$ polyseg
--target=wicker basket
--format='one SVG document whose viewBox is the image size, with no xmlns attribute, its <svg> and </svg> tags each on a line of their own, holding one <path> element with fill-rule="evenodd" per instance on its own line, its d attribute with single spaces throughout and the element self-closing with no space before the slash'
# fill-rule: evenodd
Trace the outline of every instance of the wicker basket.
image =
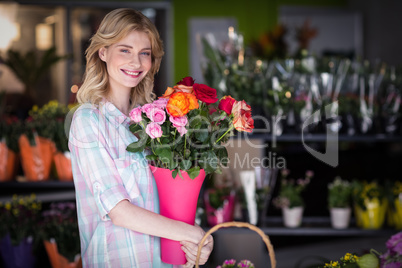
<svg viewBox="0 0 402 268">
<path fill-rule="evenodd" d="M 230 227 L 239 227 L 241 228 L 246 227 L 256 232 L 260 235 L 267 247 L 270 259 L 271 265 L 272 268 L 276 268 L 276 262 L 274 250 L 268 236 L 259 228 L 254 225 L 248 223 L 242 222 L 224 222 L 213 227 L 207 232 L 206 233 L 200 243 L 197 254 L 196 263 L 196 268 L 199 268 L 199 260 L 201 253 L 202 246 L 206 240 L 209 235 L 221 228 Z"/>
</svg>

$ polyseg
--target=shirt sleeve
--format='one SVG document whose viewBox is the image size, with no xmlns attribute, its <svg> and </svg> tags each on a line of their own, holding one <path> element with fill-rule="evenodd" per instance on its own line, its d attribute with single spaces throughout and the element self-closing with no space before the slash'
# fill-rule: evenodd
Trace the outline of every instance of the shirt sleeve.
<svg viewBox="0 0 402 268">
<path fill-rule="evenodd" d="M 131 202 L 129 195 L 126 190 L 114 161 L 110 148 L 105 137 L 108 127 L 107 122 L 97 109 L 91 108 L 85 108 L 76 110 L 70 127 L 69 146 L 71 153 L 72 161 L 75 161 L 79 172 L 84 180 L 86 188 L 90 189 L 96 204 L 97 208 L 102 220 L 110 220 L 108 214 L 113 207 L 121 201 L 126 199 Z"/>
</svg>

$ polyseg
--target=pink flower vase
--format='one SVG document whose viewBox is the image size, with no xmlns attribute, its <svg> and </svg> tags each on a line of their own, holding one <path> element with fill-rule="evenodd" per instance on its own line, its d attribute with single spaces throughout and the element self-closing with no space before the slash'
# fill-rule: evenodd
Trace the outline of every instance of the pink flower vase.
<svg viewBox="0 0 402 268">
<path fill-rule="evenodd" d="M 183 179 L 178 175 L 174 178 L 172 178 L 172 170 L 150 166 L 152 172 L 157 186 L 159 198 L 160 214 L 166 217 L 184 222 L 189 224 L 194 225 L 198 199 L 201 187 L 205 178 L 205 171 L 201 169 L 200 173 L 196 178 L 192 179 L 188 176 L 187 172 L 181 171 Z M 176 265 L 181 265 L 187 263 L 185 254 L 181 249 L 181 245 L 179 241 L 175 241 L 163 238 L 161 238 L 161 260 L 166 263 Z"/>
<path fill-rule="evenodd" d="M 209 195 L 210 191 L 206 191 L 204 196 L 207 219 L 208 224 L 212 227 L 220 223 L 233 221 L 234 210 L 235 200 L 235 196 L 234 192 L 231 192 L 230 195 L 226 196 L 226 197 L 221 208 L 216 209 L 212 207 L 209 201 Z"/>
</svg>

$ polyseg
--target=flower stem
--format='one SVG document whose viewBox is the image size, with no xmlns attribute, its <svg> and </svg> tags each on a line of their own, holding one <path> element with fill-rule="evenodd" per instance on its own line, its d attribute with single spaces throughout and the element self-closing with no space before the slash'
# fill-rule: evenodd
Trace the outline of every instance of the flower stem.
<svg viewBox="0 0 402 268">
<path fill-rule="evenodd" d="M 232 124 L 231 127 L 223 134 L 222 135 L 219 139 L 215 141 L 215 144 L 219 142 L 226 134 L 234 128 L 234 127 Z"/>
</svg>

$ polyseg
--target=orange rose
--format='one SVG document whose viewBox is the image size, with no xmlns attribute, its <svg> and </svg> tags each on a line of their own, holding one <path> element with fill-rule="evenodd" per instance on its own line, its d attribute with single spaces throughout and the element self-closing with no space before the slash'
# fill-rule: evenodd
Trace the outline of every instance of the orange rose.
<svg viewBox="0 0 402 268">
<path fill-rule="evenodd" d="M 169 98 L 174 92 L 175 94 L 175 89 L 171 87 L 168 87 L 163 95 L 160 97 L 158 98 Z"/>
<path fill-rule="evenodd" d="M 247 132 L 251 133 L 254 128 L 254 120 L 252 119 L 251 112 L 251 108 L 244 100 L 242 101 L 238 101 L 233 105 L 232 112 L 234 116 L 233 123 L 234 126 L 236 130 L 241 131 Z"/>
<path fill-rule="evenodd" d="M 186 94 L 187 99 L 188 97 L 189 103 L 189 110 L 198 109 L 199 107 L 198 99 L 197 99 L 195 95 L 187 93 Z"/>
<path fill-rule="evenodd" d="M 180 117 L 185 115 L 189 112 L 189 108 L 190 104 L 188 97 L 186 95 L 189 93 L 177 92 L 171 95 L 166 107 L 166 108 L 170 115 L 177 117 Z"/>
</svg>

